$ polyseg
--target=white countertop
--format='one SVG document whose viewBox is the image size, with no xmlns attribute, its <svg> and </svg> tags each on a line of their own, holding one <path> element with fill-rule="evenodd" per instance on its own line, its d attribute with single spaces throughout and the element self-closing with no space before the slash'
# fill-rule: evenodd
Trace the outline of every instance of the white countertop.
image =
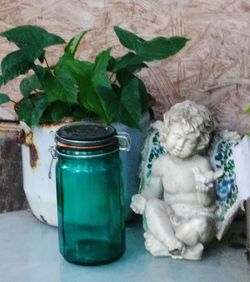
<svg viewBox="0 0 250 282">
<path fill-rule="evenodd" d="M 82 266 L 70 264 L 59 254 L 58 245 L 57 229 L 41 223 L 36 219 L 32 215 L 29 211 L 22 211 L 3 214 L 0 215 L 0 282 L 90 282 L 88 281 L 120 282 L 124 281 L 129 282 L 173 282 L 186 282 L 190 281 L 195 282 L 201 281 L 202 282 L 245 282 L 250 281 L 250 265 L 245 257 L 243 249 L 233 249 L 222 243 L 216 242 L 206 251 L 202 261 L 186 261 L 174 260 L 170 258 L 155 258 L 145 251 L 143 243 L 143 233 L 140 223 L 133 223 L 128 225 L 126 233 L 127 241 L 127 248 L 123 257 L 112 263 L 100 266 Z"/>
</svg>

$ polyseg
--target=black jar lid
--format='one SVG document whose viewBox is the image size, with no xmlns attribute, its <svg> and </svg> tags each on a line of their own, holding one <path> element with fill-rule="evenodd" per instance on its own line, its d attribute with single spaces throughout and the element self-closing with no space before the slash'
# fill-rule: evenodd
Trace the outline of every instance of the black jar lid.
<svg viewBox="0 0 250 282">
<path fill-rule="evenodd" d="M 112 144 L 117 141 L 115 128 L 106 124 L 90 122 L 79 122 L 75 123 L 67 124 L 56 131 L 55 140 L 58 146 L 65 147 L 77 147 L 88 148 L 93 149 L 98 148 Z"/>
</svg>

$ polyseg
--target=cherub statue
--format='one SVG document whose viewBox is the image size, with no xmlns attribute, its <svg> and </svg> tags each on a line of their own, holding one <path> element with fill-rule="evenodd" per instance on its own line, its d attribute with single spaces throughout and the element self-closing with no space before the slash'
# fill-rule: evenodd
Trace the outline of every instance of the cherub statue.
<svg viewBox="0 0 250 282">
<path fill-rule="evenodd" d="M 203 151 L 209 145 L 210 134 L 213 130 L 213 120 L 211 115 L 207 108 L 190 101 L 186 101 L 175 105 L 164 115 L 164 121 L 160 129 L 160 141 L 166 152 L 165 154 L 153 162 L 150 186 L 132 197 L 131 207 L 135 213 L 144 215 L 146 229 L 144 234 L 145 240 L 145 247 L 153 256 L 171 256 L 174 258 L 180 258 L 196 260 L 201 258 L 203 252 L 204 246 L 214 238 L 215 232 L 215 226 L 214 213 L 216 208 L 215 204 L 214 189 L 214 181 L 224 173 L 221 170 L 216 172 L 212 171 L 209 161 L 198 153 Z"/>
</svg>

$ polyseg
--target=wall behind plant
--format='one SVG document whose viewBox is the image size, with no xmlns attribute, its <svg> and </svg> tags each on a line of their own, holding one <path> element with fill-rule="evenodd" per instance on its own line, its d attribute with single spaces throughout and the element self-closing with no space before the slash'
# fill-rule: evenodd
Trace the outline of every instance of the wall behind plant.
<svg viewBox="0 0 250 282">
<path fill-rule="evenodd" d="M 184 99 L 190 99 L 204 104 L 210 108 L 217 118 L 220 127 L 237 130 L 242 134 L 250 130 L 250 115 L 243 114 L 250 102 L 250 1 L 245 0 L 205 0 L 201 1 L 189 0 L 90 0 L 12 0 L 14 1 L 0 0 L 0 31 L 22 24 L 35 24 L 44 27 L 50 31 L 68 39 L 83 29 L 92 29 L 81 46 L 79 54 L 82 58 L 93 57 L 99 52 L 109 46 L 113 46 L 113 55 L 120 54 L 124 51 L 119 45 L 111 28 L 115 25 L 130 29 L 145 38 L 161 35 L 165 36 L 180 35 L 188 37 L 190 41 L 181 53 L 174 57 L 159 63 L 151 64 L 150 69 L 145 70 L 142 75 L 150 92 L 157 100 L 155 108 L 157 118 L 173 104 Z M 14 110 L 9 106 L 1 106 L 0 111 L 0 119 L 15 119 Z M 19 96 L 17 82 L 12 84 L 4 91 L 8 91 L 16 101 Z M 13 47 L 1 39 L 0 59 L 4 56 Z M 54 56 L 62 51 L 54 47 L 49 51 L 49 61 L 52 65 Z"/>
</svg>

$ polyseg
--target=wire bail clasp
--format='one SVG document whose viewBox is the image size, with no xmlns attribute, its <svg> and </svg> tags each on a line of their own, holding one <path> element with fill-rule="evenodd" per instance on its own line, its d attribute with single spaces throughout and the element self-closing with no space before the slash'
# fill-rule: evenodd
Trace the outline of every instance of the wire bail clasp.
<svg viewBox="0 0 250 282">
<path fill-rule="evenodd" d="M 51 146 L 49 149 L 49 151 L 52 157 L 49 168 L 48 178 L 51 179 L 52 175 L 52 169 L 53 161 L 57 159 L 57 153 L 54 146 Z"/>
<path fill-rule="evenodd" d="M 131 142 L 130 135 L 126 132 L 117 132 L 119 133 L 115 136 L 118 138 L 119 142 L 119 150 L 124 151 L 130 151 L 131 147 Z"/>
</svg>

